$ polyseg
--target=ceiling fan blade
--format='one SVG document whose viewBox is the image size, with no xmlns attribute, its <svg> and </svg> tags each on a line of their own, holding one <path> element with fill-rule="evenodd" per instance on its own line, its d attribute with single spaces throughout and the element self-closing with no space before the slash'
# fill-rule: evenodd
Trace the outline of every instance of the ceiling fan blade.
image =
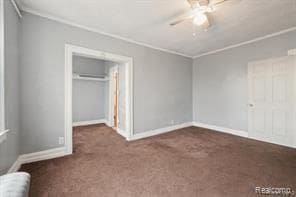
<svg viewBox="0 0 296 197">
<path fill-rule="evenodd" d="M 240 4 L 243 0 L 211 0 L 209 6 L 214 6 L 219 5 L 225 3 L 229 4 L 234 5 Z"/>
<path fill-rule="evenodd" d="M 169 24 L 172 26 L 174 26 L 181 23 L 185 21 L 193 18 L 193 17 L 191 14 L 190 16 L 184 17 Z"/>
<path fill-rule="evenodd" d="M 208 6 L 209 5 L 209 1 L 211 0 L 187 0 L 189 4 L 190 4 L 193 9 L 197 7 L 204 6 Z"/>
<path fill-rule="evenodd" d="M 209 4 L 209 6 L 215 6 L 226 2 L 228 0 L 211 0 Z"/>
<path fill-rule="evenodd" d="M 193 8 L 194 8 L 196 4 L 196 0 L 187 0 L 187 1 L 193 10 Z"/>
<path fill-rule="evenodd" d="M 199 5 L 202 6 L 208 6 L 209 4 L 209 0 L 197 0 Z"/>
<path fill-rule="evenodd" d="M 198 0 L 187 0 L 187 1 L 192 9 L 193 9 L 199 6 Z"/>
</svg>

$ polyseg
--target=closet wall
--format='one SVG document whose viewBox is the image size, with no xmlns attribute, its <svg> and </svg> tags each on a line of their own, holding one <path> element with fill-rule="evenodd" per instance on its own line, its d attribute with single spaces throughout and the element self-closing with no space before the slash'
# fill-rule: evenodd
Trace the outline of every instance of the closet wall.
<svg viewBox="0 0 296 197">
<path fill-rule="evenodd" d="M 91 80 L 73 79 L 73 88 L 72 92 L 73 96 L 73 118 L 72 116 L 73 122 L 89 121 L 96 120 L 107 119 L 106 113 L 106 109 L 108 109 L 108 104 L 106 100 L 106 93 L 108 89 L 108 81 L 97 81 Z M 105 61 L 77 56 L 73 56 L 73 73 L 85 74 L 92 75 L 106 75 L 106 70 Z"/>
</svg>

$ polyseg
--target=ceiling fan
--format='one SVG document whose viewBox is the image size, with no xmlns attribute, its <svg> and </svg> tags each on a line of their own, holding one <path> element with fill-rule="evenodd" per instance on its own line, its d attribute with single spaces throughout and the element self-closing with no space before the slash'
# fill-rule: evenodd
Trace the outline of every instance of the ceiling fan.
<svg viewBox="0 0 296 197">
<path fill-rule="evenodd" d="M 210 27 L 210 23 L 208 17 L 208 13 L 215 11 L 215 6 L 224 2 L 228 0 L 187 0 L 187 1 L 190 5 L 191 9 L 184 17 L 169 24 L 172 26 L 174 26 L 188 20 L 192 20 L 193 24 L 197 26 L 201 26 L 202 28 L 207 29 Z"/>
</svg>

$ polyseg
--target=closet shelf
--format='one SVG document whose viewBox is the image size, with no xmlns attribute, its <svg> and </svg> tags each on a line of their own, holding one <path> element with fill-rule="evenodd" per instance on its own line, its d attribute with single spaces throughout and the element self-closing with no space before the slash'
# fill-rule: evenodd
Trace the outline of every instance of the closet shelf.
<svg viewBox="0 0 296 197">
<path fill-rule="evenodd" d="M 72 79 L 77 80 L 82 80 L 97 81 L 108 81 L 109 79 L 108 77 L 104 76 L 97 76 L 91 75 L 81 74 L 73 73 Z"/>
</svg>

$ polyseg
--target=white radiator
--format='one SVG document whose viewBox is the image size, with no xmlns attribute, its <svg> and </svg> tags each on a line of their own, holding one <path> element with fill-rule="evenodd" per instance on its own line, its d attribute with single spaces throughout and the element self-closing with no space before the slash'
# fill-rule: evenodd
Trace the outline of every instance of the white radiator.
<svg viewBox="0 0 296 197">
<path fill-rule="evenodd" d="M 16 173 L 5 174 L 7 175 L 0 176 L 0 197 L 28 197 L 29 193 L 30 181 L 30 176 L 28 173 L 22 172 L 14 172 Z"/>
</svg>

